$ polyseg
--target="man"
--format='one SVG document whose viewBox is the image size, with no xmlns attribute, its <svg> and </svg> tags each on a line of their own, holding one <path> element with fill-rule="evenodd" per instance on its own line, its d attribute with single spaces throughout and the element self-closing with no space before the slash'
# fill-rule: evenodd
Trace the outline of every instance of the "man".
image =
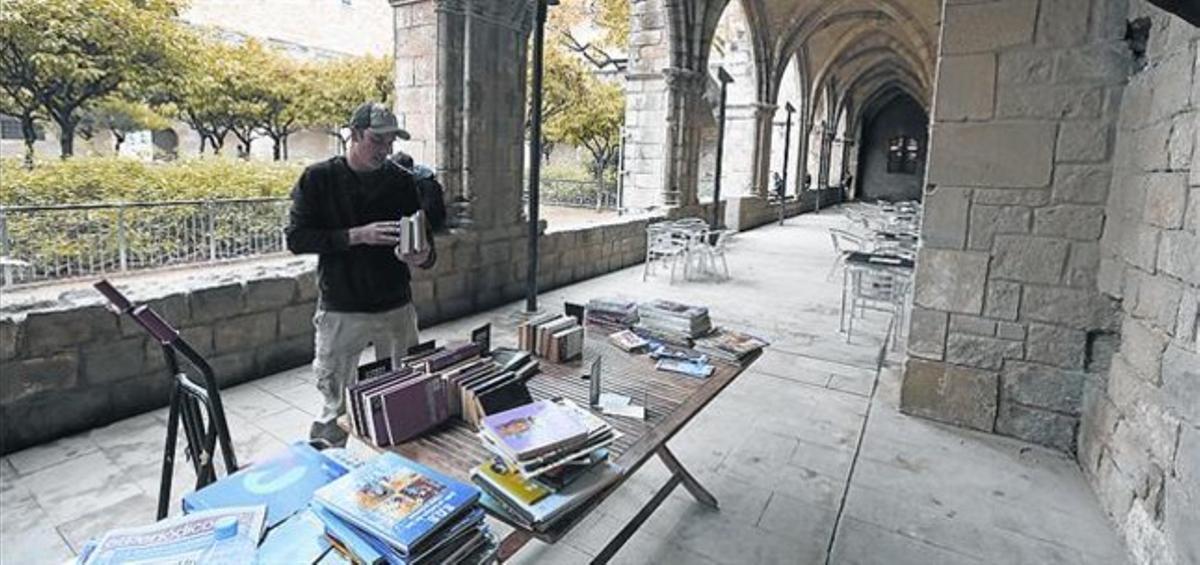
<svg viewBox="0 0 1200 565">
<path fill-rule="evenodd" d="M 428 246 L 416 253 L 400 254 L 400 219 L 421 210 L 420 199 L 414 177 L 387 161 L 395 138 L 410 139 L 386 105 L 366 102 L 354 111 L 350 124 L 352 145 L 347 153 L 306 167 L 292 192 L 292 204 L 286 235 L 289 250 L 295 253 L 319 253 L 318 273 L 319 297 L 314 323 L 316 330 L 313 368 L 324 403 L 321 417 L 312 424 L 311 438 L 332 445 L 343 445 L 347 434 L 335 425 L 337 417 L 345 412 L 344 390 L 354 377 L 360 354 L 369 342 L 374 344 L 377 358 L 398 358 L 418 342 L 417 317 L 411 301 L 410 268 L 430 269 L 436 260 L 431 229 L 426 229 Z"/>
</svg>

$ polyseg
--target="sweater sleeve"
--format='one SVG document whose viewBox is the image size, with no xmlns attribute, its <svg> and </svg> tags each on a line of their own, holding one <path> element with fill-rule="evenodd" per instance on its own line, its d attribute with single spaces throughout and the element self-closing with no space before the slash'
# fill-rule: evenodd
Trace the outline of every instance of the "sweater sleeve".
<svg viewBox="0 0 1200 565">
<path fill-rule="evenodd" d="M 312 253 L 329 253 L 342 252 L 349 249 L 349 231 L 343 228 L 331 229 L 321 227 L 319 220 L 320 214 L 318 193 L 319 187 L 314 178 L 313 169 L 306 169 L 298 180 L 291 193 L 292 204 L 289 213 L 289 221 L 285 231 L 288 249 L 295 254 Z"/>
</svg>

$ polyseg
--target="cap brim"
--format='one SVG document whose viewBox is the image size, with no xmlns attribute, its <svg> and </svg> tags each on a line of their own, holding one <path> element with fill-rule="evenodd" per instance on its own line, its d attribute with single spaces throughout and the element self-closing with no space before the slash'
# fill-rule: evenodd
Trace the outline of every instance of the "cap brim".
<svg viewBox="0 0 1200 565">
<path fill-rule="evenodd" d="M 368 128 L 369 132 L 379 135 L 395 134 L 399 139 L 406 140 L 411 139 L 411 135 L 405 130 L 397 126 L 391 126 L 387 127 L 376 127 Z"/>
</svg>

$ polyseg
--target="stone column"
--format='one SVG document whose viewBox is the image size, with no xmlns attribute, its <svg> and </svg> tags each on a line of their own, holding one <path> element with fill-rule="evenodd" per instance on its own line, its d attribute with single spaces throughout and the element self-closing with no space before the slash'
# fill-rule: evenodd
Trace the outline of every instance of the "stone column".
<svg viewBox="0 0 1200 565">
<path fill-rule="evenodd" d="M 815 187 L 818 189 L 823 189 L 828 187 L 830 183 L 830 169 L 831 163 L 832 147 L 835 135 L 833 131 L 826 126 L 821 128 L 821 139 L 819 165 L 818 174 Z"/>
<path fill-rule="evenodd" d="M 775 113 L 778 107 L 774 104 L 754 103 L 755 136 L 752 161 L 753 165 L 752 187 L 750 195 L 765 199 L 769 191 L 772 190 L 770 173 L 774 120 Z M 780 174 L 785 173 L 781 169 Z"/>
<path fill-rule="evenodd" d="M 664 162 L 661 199 L 663 205 L 669 207 L 690 206 L 698 204 L 698 170 L 701 130 L 698 118 L 699 112 L 706 111 L 703 96 L 707 76 L 703 73 L 687 69 L 669 68 L 663 71 L 666 78 L 668 103 L 666 120 L 667 146 L 663 149 L 666 157 Z"/>
</svg>

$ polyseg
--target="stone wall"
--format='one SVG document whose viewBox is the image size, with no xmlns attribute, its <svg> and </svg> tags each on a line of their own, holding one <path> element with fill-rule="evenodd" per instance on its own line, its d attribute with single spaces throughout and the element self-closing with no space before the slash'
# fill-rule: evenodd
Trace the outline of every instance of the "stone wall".
<svg viewBox="0 0 1200 565">
<path fill-rule="evenodd" d="M 1104 509 L 1116 523 L 1137 562 L 1159 564 L 1200 563 L 1200 342 L 1197 334 L 1200 279 L 1200 144 L 1196 138 L 1200 119 L 1200 30 L 1141 1 L 1131 2 L 1128 19 L 1149 17 L 1152 24 L 1147 52 L 1125 89 L 1115 140 L 1111 186 L 1108 193 L 1104 233 L 1100 243 L 1099 291 L 1121 301 L 1120 324 L 1121 341 L 1105 379 L 1090 380 L 1084 392 L 1083 418 L 1079 436 L 1079 463 L 1096 489 Z"/>
<path fill-rule="evenodd" d="M 1114 132 L 1123 86 L 1133 60 L 1125 41 L 1125 11 L 1120 0 L 1002 0 L 966 3 L 950 0 L 944 9 L 928 163 L 922 248 L 919 253 L 901 407 L 905 412 L 1035 442 L 1074 453 L 1084 382 L 1103 373 L 1119 325 L 1112 302 L 1096 291 Z"/>
<path fill-rule="evenodd" d="M 46 301 L 6 291 L 4 307 L 0 310 L 0 453 L 6 453 L 166 405 L 168 382 L 160 348 L 148 340 L 136 324 L 107 312 L 99 295 L 84 284 L 64 296 L 52 295 Z M 138 303 L 147 303 L 180 329 L 184 337 L 210 362 L 223 386 L 253 379 L 310 362 L 313 354 L 313 328 L 311 321 L 316 299 L 314 260 L 284 256 L 276 259 L 206 269 L 204 274 L 169 282 L 150 274 L 118 281 Z M 526 258 L 525 225 L 479 233 L 468 231 L 437 238 L 439 259 L 434 269 L 417 272 L 411 285 L 422 327 L 519 299 L 525 293 Z M 539 287 L 546 290 L 640 263 L 645 255 L 645 227 L 651 218 L 543 235 L 540 246 Z"/>
<path fill-rule="evenodd" d="M 725 205 L 724 217 L 726 227 L 736 231 L 743 231 L 778 221 L 779 210 L 777 205 L 769 203 L 760 197 L 749 196 L 724 199 Z M 801 191 L 799 199 L 790 198 L 786 201 L 784 215 L 788 218 L 816 210 L 818 202 L 822 209 L 835 205 L 843 201 L 844 191 L 839 188 L 830 188 L 822 190 Z"/>
</svg>

